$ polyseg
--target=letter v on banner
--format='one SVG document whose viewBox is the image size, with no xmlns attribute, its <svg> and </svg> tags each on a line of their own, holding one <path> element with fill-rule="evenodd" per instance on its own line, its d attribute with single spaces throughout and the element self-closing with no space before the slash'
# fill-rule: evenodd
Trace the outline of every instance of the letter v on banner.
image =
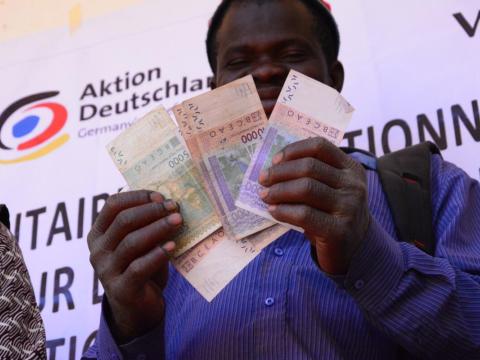
<svg viewBox="0 0 480 360">
<path fill-rule="evenodd" d="M 479 10 L 475 21 L 473 26 L 467 21 L 462 13 L 458 13 L 452 14 L 464 30 L 468 35 L 470 37 L 474 37 L 477 31 L 478 26 L 480 22 L 480 10 Z"/>
</svg>

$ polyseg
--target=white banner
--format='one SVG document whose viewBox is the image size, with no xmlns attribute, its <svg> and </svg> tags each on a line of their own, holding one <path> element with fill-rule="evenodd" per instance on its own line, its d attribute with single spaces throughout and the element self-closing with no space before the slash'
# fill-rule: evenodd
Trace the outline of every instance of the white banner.
<svg viewBox="0 0 480 360">
<path fill-rule="evenodd" d="M 96 5 L 91 1 L 46 1 L 37 9 L 19 5 L 0 4 L 0 37 L 0 170 L 1 202 L 7 204 L 11 212 L 12 229 L 17 235 L 27 263 L 46 327 L 50 359 L 77 359 L 93 339 L 99 320 L 101 288 L 89 263 L 86 236 L 107 195 L 115 192 L 124 184 L 104 148 L 107 143 L 134 120 L 159 104 L 169 107 L 178 102 L 208 89 L 210 74 L 204 44 L 209 19 L 219 0 L 182 0 L 177 2 L 145 0 L 104 1 Z M 433 140 L 442 148 L 444 157 L 462 167 L 474 178 L 479 178 L 480 120 L 479 100 L 480 80 L 480 5 L 474 0 L 456 0 L 409 2 L 385 2 L 378 0 L 332 1 L 331 5 L 342 35 L 341 59 L 346 69 L 345 96 L 357 109 L 344 143 L 372 151 L 378 155 L 426 140 Z M 51 18 L 41 21 L 43 13 Z M 29 21 L 37 16 L 41 20 Z"/>
</svg>

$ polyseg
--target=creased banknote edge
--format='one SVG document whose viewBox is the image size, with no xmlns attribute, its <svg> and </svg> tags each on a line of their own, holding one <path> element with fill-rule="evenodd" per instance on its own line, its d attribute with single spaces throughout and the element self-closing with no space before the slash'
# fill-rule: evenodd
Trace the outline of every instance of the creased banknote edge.
<svg viewBox="0 0 480 360">
<path fill-rule="evenodd" d="M 208 227 L 206 231 L 202 232 L 198 239 L 193 242 L 189 242 L 183 246 L 176 249 L 173 254 L 173 257 L 176 258 L 180 257 L 184 253 L 203 241 L 204 240 L 209 236 L 218 230 L 222 227 L 222 224 L 219 222 L 209 227 Z M 176 242 L 177 246 L 179 245 Z"/>
<path fill-rule="evenodd" d="M 277 220 L 267 212 L 265 213 L 248 205 L 243 203 L 236 199 L 235 204 L 235 205 L 240 208 L 250 212 L 254 214 L 267 219 L 273 222 L 273 223 L 282 225 L 288 228 L 289 229 L 295 230 L 299 232 L 304 233 L 304 229 L 288 223 L 281 222 Z"/>
</svg>

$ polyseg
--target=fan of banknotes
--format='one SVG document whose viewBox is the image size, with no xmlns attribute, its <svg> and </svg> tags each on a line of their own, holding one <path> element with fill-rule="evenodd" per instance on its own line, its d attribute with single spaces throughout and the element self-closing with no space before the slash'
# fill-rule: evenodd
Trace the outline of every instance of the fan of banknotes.
<svg viewBox="0 0 480 360">
<path fill-rule="evenodd" d="M 269 120 L 265 114 L 252 77 L 248 76 L 183 102 L 172 109 L 176 123 L 162 106 L 151 111 L 114 139 L 106 148 L 131 190 L 145 189 L 159 192 L 180 204 L 184 224 L 174 239 L 177 245 L 172 260 L 173 265 L 207 301 L 211 301 L 261 250 L 290 229 L 303 231 L 288 224 L 280 224 L 272 218 L 258 194 L 262 187 L 258 182 L 259 173 L 270 166 L 272 157 L 288 144 L 311 137 L 322 136 L 339 146 L 354 110 L 351 105 L 335 90 L 292 69 L 289 74 Z"/>
</svg>

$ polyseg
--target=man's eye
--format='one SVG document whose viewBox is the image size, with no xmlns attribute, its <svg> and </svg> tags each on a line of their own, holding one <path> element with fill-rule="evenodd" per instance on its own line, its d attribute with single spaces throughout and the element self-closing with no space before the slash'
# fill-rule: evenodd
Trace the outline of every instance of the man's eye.
<svg viewBox="0 0 480 360">
<path fill-rule="evenodd" d="M 292 52 L 287 52 L 281 55 L 284 60 L 291 61 L 300 61 L 304 60 L 305 56 L 305 54 L 304 52 L 296 51 L 290 51 Z"/>
<path fill-rule="evenodd" d="M 243 58 L 236 58 L 238 59 L 234 59 L 227 62 L 227 66 L 230 67 L 236 67 L 241 66 L 247 64 L 247 60 Z"/>
</svg>

